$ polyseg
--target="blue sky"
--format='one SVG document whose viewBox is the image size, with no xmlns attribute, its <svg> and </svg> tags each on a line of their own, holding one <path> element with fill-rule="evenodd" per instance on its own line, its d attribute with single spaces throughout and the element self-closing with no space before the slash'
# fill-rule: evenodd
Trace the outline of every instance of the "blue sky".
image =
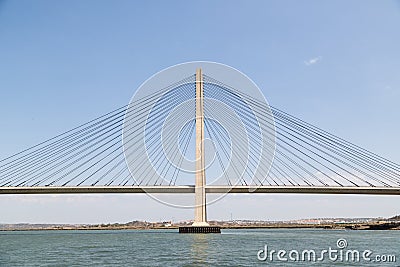
<svg viewBox="0 0 400 267">
<path fill-rule="evenodd" d="M 0 0 L 0 159 L 126 104 L 140 84 L 156 72 L 174 64 L 196 60 L 216 61 L 237 68 L 249 76 L 260 87 L 270 104 L 397 162 L 400 162 L 399 142 L 400 86 L 400 1 L 154 1 L 29 1 L 25 0 L 15 1 Z M 112 196 L 0 196 L 0 222 L 92 222 L 123 221 L 133 219 L 192 219 L 192 211 L 167 208 L 145 196 Z M 231 211 L 236 218 L 279 219 L 325 216 L 389 216 L 398 212 L 398 197 L 324 196 L 231 196 L 209 208 L 210 218 L 229 219 Z M 307 206 L 318 203 L 312 211 Z"/>
</svg>

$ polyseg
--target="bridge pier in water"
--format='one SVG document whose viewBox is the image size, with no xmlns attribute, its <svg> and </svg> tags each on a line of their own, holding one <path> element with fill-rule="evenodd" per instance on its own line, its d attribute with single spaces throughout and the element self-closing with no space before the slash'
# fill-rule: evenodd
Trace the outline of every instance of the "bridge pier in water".
<svg viewBox="0 0 400 267">
<path fill-rule="evenodd" d="M 196 129 L 195 154 L 196 160 L 195 183 L 195 216 L 193 226 L 183 227 L 179 227 L 179 233 L 220 233 L 220 227 L 210 226 L 207 221 L 206 204 L 206 194 L 205 189 L 206 183 L 205 162 L 204 139 L 204 99 L 203 80 L 202 69 L 198 68 L 196 71 L 195 87 L 196 85 L 196 119 L 195 117 Z"/>
</svg>

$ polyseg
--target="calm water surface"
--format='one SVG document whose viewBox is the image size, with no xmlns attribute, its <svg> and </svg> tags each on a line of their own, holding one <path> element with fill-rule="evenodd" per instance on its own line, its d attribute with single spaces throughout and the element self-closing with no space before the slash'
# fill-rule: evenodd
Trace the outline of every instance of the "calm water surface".
<svg viewBox="0 0 400 267">
<path fill-rule="evenodd" d="M 223 230 L 222 234 L 197 235 L 189 234 L 178 234 L 176 230 L 160 230 L 138 231 L 133 230 L 115 231 L 44 231 L 0 232 L 0 266 L 170 266 L 292 266 L 400 266 L 400 231 L 359 231 L 325 230 L 295 230 L 275 229 L 273 230 Z M 365 250 L 372 250 L 372 260 L 377 255 L 396 255 L 396 262 L 387 263 L 367 262 L 361 259 L 360 262 L 330 261 L 326 255 L 324 261 L 316 262 L 305 261 L 295 262 L 288 259 L 289 262 L 278 261 L 275 254 L 273 260 L 259 261 L 256 254 L 267 245 L 269 250 L 286 250 L 288 254 L 292 249 L 301 252 L 305 250 L 315 250 L 319 258 L 322 249 L 337 249 L 337 239 L 345 239 L 348 246 L 341 251 L 357 250 L 361 253 Z"/>
</svg>

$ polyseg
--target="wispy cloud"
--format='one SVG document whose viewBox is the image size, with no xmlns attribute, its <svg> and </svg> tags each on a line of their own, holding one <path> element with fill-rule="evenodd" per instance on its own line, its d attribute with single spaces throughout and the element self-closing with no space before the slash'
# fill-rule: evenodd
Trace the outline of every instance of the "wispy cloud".
<svg viewBox="0 0 400 267">
<path fill-rule="evenodd" d="M 322 60 L 322 57 L 321 56 L 317 56 L 319 57 L 312 58 L 308 60 L 304 61 L 304 63 L 306 66 L 310 66 L 317 63 Z"/>
</svg>

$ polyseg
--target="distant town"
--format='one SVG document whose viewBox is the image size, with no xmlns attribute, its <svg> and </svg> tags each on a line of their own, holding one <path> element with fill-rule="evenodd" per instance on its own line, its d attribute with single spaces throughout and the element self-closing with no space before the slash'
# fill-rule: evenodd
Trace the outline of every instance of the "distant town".
<svg viewBox="0 0 400 267">
<path fill-rule="evenodd" d="M 282 228 L 310 228 L 333 229 L 366 230 L 400 230 L 400 215 L 389 218 L 324 218 L 304 219 L 284 221 L 239 220 L 221 221 L 209 221 L 210 225 L 219 226 L 224 229 L 233 229 Z M 27 223 L 9 224 L 0 224 L 0 231 L 15 231 L 38 230 L 130 230 L 172 229 L 176 229 L 181 226 L 192 225 L 193 221 L 187 221 L 175 222 L 167 221 L 159 222 L 133 221 L 125 223 L 91 224 L 31 224 Z"/>
</svg>

